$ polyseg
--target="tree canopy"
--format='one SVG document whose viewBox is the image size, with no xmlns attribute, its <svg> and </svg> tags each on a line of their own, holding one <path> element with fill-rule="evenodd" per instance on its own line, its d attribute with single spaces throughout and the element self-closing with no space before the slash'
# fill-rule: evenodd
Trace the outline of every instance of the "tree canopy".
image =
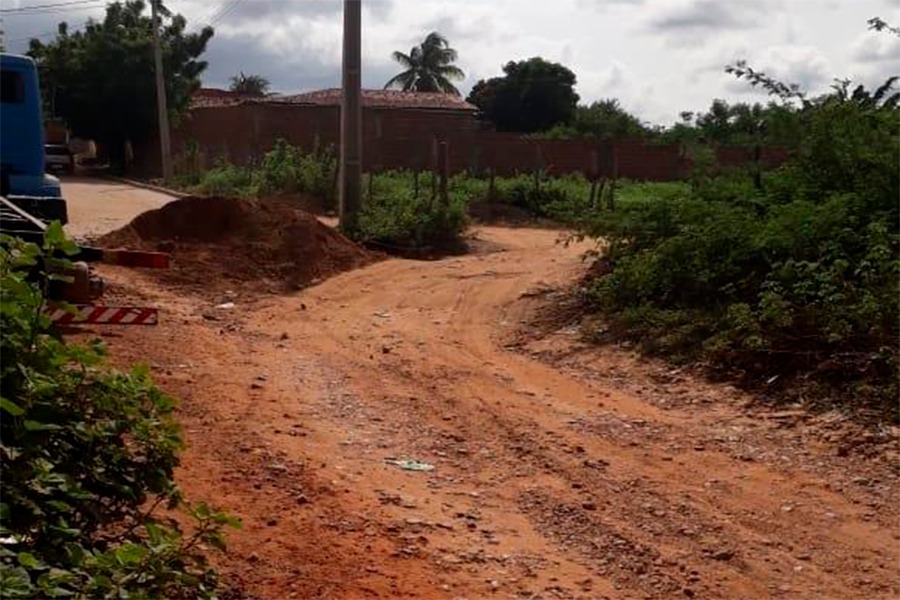
<svg viewBox="0 0 900 600">
<path fill-rule="evenodd" d="M 238 75 L 231 77 L 230 91 L 248 96 L 261 97 L 266 95 L 270 86 L 270 81 L 265 77 L 258 75 L 246 75 L 241 71 Z"/>
<path fill-rule="evenodd" d="M 153 31 L 147 3 L 140 0 L 109 3 L 103 21 L 89 20 L 82 31 L 70 33 L 66 23 L 60 23 L 56 38 L 47 44 L 32 38 L 28 54 L 39 64 L 44 98 L 77 136 L 94 139 L 106 144 L 114 163 L 123 159 L 125 141 L 141 142 L 149 138 L 156 129 L 157 121 L 153 50 Z M 200 86 L 199 77 L 208 64 L 199 60 L 214 32 L 209 26 L 196 33 L 187 33 L 185 17 L 161 9 L 161 38 L 168 109 L 174 119 L 185 110 L 191 96 Z"/>
<path fill-rule="evenodd" d="M 467 100 L 478 107 L 484 116 L 495 124 L 498 130 L 527 133 L 545 131 L 557 125 L 569 125 L 574 120 L 579 95 L 573 90 L 577 79 L 573 72 L 561 64 L 549 62 L 539 57 L 517 62 L 510 61 L 502 68 L 506 75 L 476 82 Z"/>
<path fill-rule="evenodd" d="M 449 46 L 448 40 L 438 32 L 431 32 L 420 45 L 411 48 L 409 55 L 398 51 L 393 52 L 392 56 L 405 70 L 393 77 L 385 84 L 385 88 L 399 88 L 405 91 L 426 92 L 441 92 L 459 95 L 459 91 L 451 82 L 465 78 L 463 71 L 453 64 L 458 58 L 457 51 Z"/>
<path fill-rule="evenodd" d="M 643 124 L 640 119 L 623 108 L 617 99 L 603 99 L 586 106 L 582 105 L 577 106 L 574 119 L 570 125 L 559 125 L 546 132 L 546 137 L 557 138 L 583 137 L 588 136 L 605 141 L 646 137 L 650 130 Z"/>
</svg>

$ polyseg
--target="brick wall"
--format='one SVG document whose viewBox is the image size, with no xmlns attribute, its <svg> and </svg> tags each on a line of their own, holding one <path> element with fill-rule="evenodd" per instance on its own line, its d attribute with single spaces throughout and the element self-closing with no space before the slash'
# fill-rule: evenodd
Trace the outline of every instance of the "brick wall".
<svg viewBox="0 0 900 600">
<path fill-rule="evenodd" d="M 487 130 L 470 112 L 395 108 L 389 109 L 365 108 L 363 112 L 363 168 L 367 171 L 398 169 L 427 169 L 434 165 L 435 141 L 448 142 L 450 171 L 485 172 L 491 170 L 498 175 L 507 176 L 542 169 L 553 175 L 578 172 L 588 177 L 621 177 L 638 180 L 662 181 L 683 179 L 690 171 L 690 164 L 679 145 L 649 145 L 637 140 L 605 144 L 588 139 L 539 139 Z M 262 156 L 280 138 L 310 151 L 316 144 L 339 145 L 339 107 L 268 103 L 247 103 L 230 106 L 196 108 L 184 117 L 173 133 L 173 155 L 184 157 L 188 143 L 197 143 L 202 167 L 208 167 L 218 158 L 237 164 L 248 164 Z M 152 143 L 136 150 L 137 170 L 145 174 L 159 173 L 158 147 Z M 717 161 L 724 166 L 735 166 L 753 160 L 752 150 L 741 148 L 722 148 L 717 151 Z M 780 164 L 788 156 L 781 148 L 763 148 L 761 161 L 768 166 Z"/>
</svg>

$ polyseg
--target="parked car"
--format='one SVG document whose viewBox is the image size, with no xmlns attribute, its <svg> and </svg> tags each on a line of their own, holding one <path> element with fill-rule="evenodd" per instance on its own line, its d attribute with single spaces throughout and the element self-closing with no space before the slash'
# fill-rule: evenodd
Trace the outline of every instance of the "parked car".
<svg viewBox="0 0 900 600">
<path fill-rule="evenodd" d="M 45 147 L 45 167 L 48 172 L 59 172 L 68 174 L 72 174 L 75 169 L 75 158 L 67 145 L 46 144 Z"/>
</svg>

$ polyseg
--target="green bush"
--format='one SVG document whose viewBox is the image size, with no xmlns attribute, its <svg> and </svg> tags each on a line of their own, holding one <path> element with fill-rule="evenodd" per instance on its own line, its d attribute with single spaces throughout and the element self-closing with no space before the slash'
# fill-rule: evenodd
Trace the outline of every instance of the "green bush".
<svg viewBox="0 0 900 600">
<path fill-rule="evenodd" d="M 416 196 L 412 185 L 406 185 L 406 178 L 396 174 L 375 176 L 372 186 L 372 194 L 366 198 L 359 219 L 359 228 L 354 237 L 365 242 L 373 242 L 383 245 L 389 250 L 393 247 L 400 249 L 415 248 L 447 249 L 457 243 L 467 224 L 466 201 L 461 194 L 449 194 L 449 202 L 445 205 L 436 198 L 432 198 L 429 190 L 423 190 Z"/>
<path fill-rule="evenodd" d="M 221 164 L 203 173 L 197 186 L 190 188 L 192 192 L 206 195 L 236 197 L 255 197 L 259 191 L 254 179 L 253 170 L 228 164 Z"/>
<path fill-rule="evenodd" d="M 803 112 L 804 132 L 795 161 L 763 179 L 763 190 L 755 190 L 750 179 L 736 172 L 699 182 L 692 194 L 678 193 L 620 203 L 616 211 L 595 214 L 584 226 L 584 234 L 606 241 L 607 274 L 588 284 L 588 298 L 606 313 L 615 330 L 642 340 L 648 348 L 681 357 L 708 361 L 752 376 L 799 375 L 861 401 L 875 402 L 897 415 L 897 394 L 900 270 L 900 221 L 898 217 L 900 140 L 896 130 L 898 110 L 859 102 L 834 94 L 809 105 Z"/>
<path fill-rule="evenodd" d="M 66 262 L 42 257 L 73 251 L 57 223 L 50 227 L 44 253 L 36 246 L 5 237 L 0 241 L 0 323 L 3 333 L 0 343 L 2 397 L 0 401 L 0 465 L 3 474 L 0 507 L 0 587 L 5 598 L 66 597 L 194 598 L 215 596 L 216 576 L 199 550 L 199 544 L 224 548 L 222 527 L 237 522 L 200 504 L 190 510 L 196 528 L 185 536 L 174 522 L 157 515 L 156 506 L 164 505 L 169 510 L 185 505 L 171 477 L 182 442 L 172 415 L 174 402 L 153 386 L 145 370 L 137 369 L 129 374 L 113 372 L 104 366 L 102 348 L 96 344 L 85 346 L 67 344 L 52 334 L 41 288 L 28 278 L 42 262 L 57 273 Z"/>
<path fill-rule="evenodd" d="M 333 205 L 335 198 L 335 172 L 337 168 L 337 162 L 331 150 L 316 148 L 313 152 L 305 153 L 299 148 L 292 146 L 283 140 L 278 140 L 272 150 L 267 153 L 254 173 L 254 179 L 259 194 L 304 192 L 319 197 L 329 205 Z"/>
<path fill-rule="evenodd" d="M 176 179 L 176 183 L 194 193 L 235 197 L 249 197 L 285 193 L 307 193 L 322 199 L 327 207 L 335 204 L 335 176 L 337 164 L 331 148 L 318 148 L 308 153 L 279 139 L 273 148 L 263 156 L 259 163 L 249 167 L 240 167 L 223 162 L 202 173 L 188 172 Z"/>
</svg>

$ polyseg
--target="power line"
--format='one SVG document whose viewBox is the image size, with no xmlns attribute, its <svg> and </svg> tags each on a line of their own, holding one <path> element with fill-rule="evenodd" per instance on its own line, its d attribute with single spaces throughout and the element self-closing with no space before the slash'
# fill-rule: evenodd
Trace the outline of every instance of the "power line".
<svg viewBox="0 0 900 600">
<path fill-rule="evenodd" d="M 58 28 L 56 29 L 41 33 L 8 40 L 9 44 L 28 41 L 32 39 L 40 39 L 49 36 L 54 35 L 58 33 Z M 75 31 L 87 24 L 89 20 L 87 20 L 69 27 L 70 30 Z"/>
<path fill-rule="evenodd" d="M 71 1 L 58 3 L 28 6 L 6 9 L 0 9 L 0 13 L 6 14 L 9 16 L 16 16 L 20 14 L 43 14 L 47 12 L 62 12 L 68 10 L 82 10 L 85 8 L 94 8 L 92 7 L 77 7 L 73 5 L 80 5 L 91 4 L 98 5 L 105 4 L 106 0 L 69 0 Z"/>
<path fill-rule="evenodd" d="M 222 20 L 226 16 L 236 8 L 243 0 L 233 0 L 226 5 L 222 8 L 213 16 L 209 20 L 209 24 L 210 26 L 214 25 Z"/>
</svg>

